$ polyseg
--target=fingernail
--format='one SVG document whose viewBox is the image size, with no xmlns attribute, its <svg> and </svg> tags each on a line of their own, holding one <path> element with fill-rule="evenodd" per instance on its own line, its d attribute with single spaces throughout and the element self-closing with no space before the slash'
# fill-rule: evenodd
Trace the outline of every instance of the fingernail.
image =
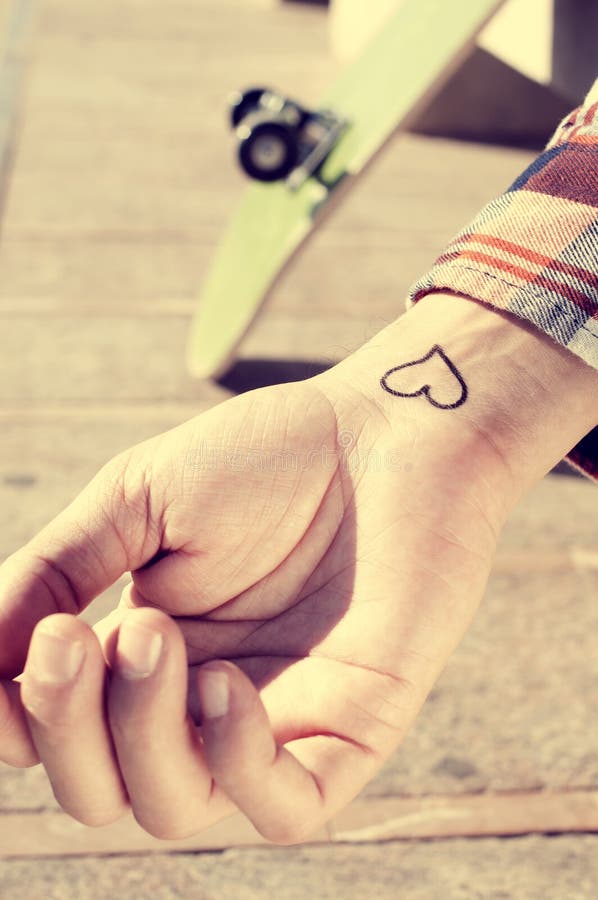
<svg viewBox="0 0 598 900">
<path fill-rule="evenodd" d="M 33 667 L 33 673 L 37 680 L 58 684 L 68 682 L 76 676 L 82 665 L 85 654 L 85 648 L 82 642 L 77 640 L 74 641 L 45 631 L 38 630 L 32 640 L 30 652 L 30 662 Z"/>
<path fill-rule="evenodd" d="M 116 654 L 119 672 L 126 678 L 144 678 L 152 674 L 156 667 L 162 650 L 163 639 L 160 633 L 133 622 L 124 622 L 119 631 Z"/>
<path fill-rule="evenodd" d="M 229 679 L 227 673 L 219 670 L 202 669 L 199 681 L 199 690 L 202 715 L 207 718 L 220 718 L 228 713 L 230 693 Z"/>
</svg>

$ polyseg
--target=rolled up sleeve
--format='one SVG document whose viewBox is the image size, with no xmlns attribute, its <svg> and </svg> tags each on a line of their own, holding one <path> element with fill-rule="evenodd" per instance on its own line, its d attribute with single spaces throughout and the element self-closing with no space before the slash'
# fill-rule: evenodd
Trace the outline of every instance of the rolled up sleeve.
<svg viewBox="0 0 598 900">
<path fill-rule="evenodd" d="M 407 302 L 410 306 L 429 293 L 444 291 L 474 299 L 511 313 L 531 323 L 594 368 L 598 369 L 598 79 L 584 103 L 562 121 L 543 153 L 515 181 L 504 193 L 486 206 L 473 221 L 452 240 L 428 273 L 417 281 L 409 291 Z M 594 429 L 566 458 L 591 478 L 598 480 L 598 429 Z"/>
</svg>

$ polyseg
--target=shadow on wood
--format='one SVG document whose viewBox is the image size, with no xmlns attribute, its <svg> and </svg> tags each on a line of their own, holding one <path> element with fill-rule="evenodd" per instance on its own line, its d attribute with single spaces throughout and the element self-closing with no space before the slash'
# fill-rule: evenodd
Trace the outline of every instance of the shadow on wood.
<svg viewBox="0 0 598 900">
<path fill-rule="evenodd" d="M 318 361 L 271 359 L 243 359 L 234 364 L 228 372 L 217 380 L 218 384 L 234 393 L 239 394 L 262 387 L 278 384 L 301 381 L 322 373 L 331 367 L 332 364 Z"/>
</svg>

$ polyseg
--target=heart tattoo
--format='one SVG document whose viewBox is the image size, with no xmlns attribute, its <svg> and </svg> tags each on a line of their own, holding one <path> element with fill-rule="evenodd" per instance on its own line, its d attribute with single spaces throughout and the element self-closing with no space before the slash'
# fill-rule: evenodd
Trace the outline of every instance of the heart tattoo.
<svg viewBox="0 0 598 900">
<path fill-rule="evenodd" d="M 405 398 L 423 396 L 434 406 L 440 409 L 455 409 L 466 401 L 468 394 L 467 386 L 461 374 L 439 345 L 434 345 L 426 355 L 419 359 L 405 363 L 390 369 L 380 380 L 381 387 L 391 395 Z M 424 379 L 432 379 L 434 375 L 434 387 Z M 393 386 L 388 382 L 391 378 Z"/>
</svg>

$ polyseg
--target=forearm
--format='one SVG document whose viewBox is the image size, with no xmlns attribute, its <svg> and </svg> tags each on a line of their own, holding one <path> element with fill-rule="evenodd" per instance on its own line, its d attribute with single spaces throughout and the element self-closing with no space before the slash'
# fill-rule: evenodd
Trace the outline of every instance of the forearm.
<svg viewBox="0 0 598 900">
<path fill-rule="evenodd" d="M 376 403 L 391 421 L 408 413 L 417 424 L 419 434 L 426 435 L 428 428 L 441 429 L 448 442 L 470 440 L 473 452 L 488 455 L 489 468 L 506 468 L 512 488 L 512 496 L 505 499 L 510 507 L 531 484 L 551 468 L 598 423 L 598 372 L 535 328 L 517 317 L 453 295 L 430 294 L 333 371 Z M 435 346 L 439 346 L 462 378 L 467 391 L 460 390 L 458 379 L 438 354 L 424 365 L 399 370 L 380 383 L 387 372 L 424 357 Z M 400 391 L 416 392 L 418 377 L 422 386 L 437 381 L 417 396 L 400 396 Z M 434 404 L 430 399 L 445 402 L 445 408 Z"/>
</svg>

